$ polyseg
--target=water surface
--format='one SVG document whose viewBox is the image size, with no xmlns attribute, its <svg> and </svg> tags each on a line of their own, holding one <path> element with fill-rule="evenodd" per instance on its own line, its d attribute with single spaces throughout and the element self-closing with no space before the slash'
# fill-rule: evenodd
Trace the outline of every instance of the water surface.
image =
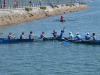
<svg viewBox="0 0 100 75">
<path fill-rule="evenodd" d="M 67 45 L 64 45 L 63 42 L 51 41 L 47 42 L 40 42 L 26 43 L 8 44 L 1 44 L 0 47 L 0 75 L 99 75 L 100 73 L 100 46 L 98 45 L 92 45 L 80 44 L 76 44 L 72 43 Z M 68 36 L 69 31 L 73 32 L 73 33 L 75 36 L 77 31 L 78 32 L 84 37 L 88 31 L 90 34 L 90 35 L 94 32 L 95 32 L 99 40 L 100 38 L 100 30 L 99 32 L 100 26 L 100 5 L 100 1 L 94 1 L 90 3 L 87 3 L 89 7 L 89 9 L 63 15 L 67 20 L 66 22 L 62 23 L 58 21 L 60 17 L 60 15 L 43 19 L 27 22 L 22 23 L 14 25 L 0 27 L 0 33 L 4 33 L 2 34 L 0 34 L 0 37 L 7 37 L 8 33 L 11 32 L 12 32 L 12 34 L 19 38 L 19 37 L 21 34 L 21 32 L 25 32 L 26 37 L 28 37 L 29 32 L 32 31 L 33 31 L 34 35 L 39 36 L 40 36 L 41 32 L 44 31 L 46 36 L 52 36 L 52 30 L 54 30 L 55 29 L 59 34 L 65 25 L 65 31 L 64 36 Z"/>
</svg>

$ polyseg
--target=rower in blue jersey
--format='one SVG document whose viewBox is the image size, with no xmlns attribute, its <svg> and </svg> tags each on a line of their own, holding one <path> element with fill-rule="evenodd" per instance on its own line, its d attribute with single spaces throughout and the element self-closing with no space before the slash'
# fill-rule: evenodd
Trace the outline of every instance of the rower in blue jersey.
<svg viewBox="0 0 100 75">
<path fill-rule="evenodd" d="M 68 39 L 70 40 L 74 40 L 74 36 L 71 31 L 70 33 L 69 31 L 69 35 Z"/>
<path fill-rule="evenodd" d="M 93 39 L 93 41 L 96 41 L 97 39 L 97 35 L 96 37 L 95 33 L 92 33 Z"/>
<path fill-rule="evenodd" d="M 85 34 L 85 40 L 90 40 L 91 37 L 90 36 L 88 32 L 86 36 Z"/>
<path fill-rule="evenodd" d="M 56 31 L 54 29 L 52 34 L 54 38 L 55 37 L 56 37 L 55 33 L 56 35 Z"/>
<path fill-rule="evenodd" d="M 40 36 L 41 39 L 47 38 L 44 34 L 44 32 L 42 32 L 42 34 Z"/>
<path fill-rule="evenodd" d="M 59 36 L 60 39 L 64 39 L 63 36 L 64 30 L 61 30 L 61 32 Z"/>
<path fill-rule="evenodd" d="M 78 33 L 76 33 L 76 38 L 75 36 L 76 39 L 75 40 L 81 41 L 82 40 L 82 36 Z"/>
<path fill-rule="evenodd" d="M 53 29 L 53 33 L 52 33 L 54 38 L 56 39 L 58 36 L 57 32 L 54 30 Z"/>
<path fill-rule="evenodd" d="M 32 31 L 30 31 L 29 38 L 30 39 L 34 39 L 34 34 L 33 36 Z"/>
<path fill-rule="evenodd" d="M 8 36 L 8 38 L 9 40 L 14 39 L 15 39 L 15 35 L 14 37 L 11 32 L 10 32 Z"/>
<path fill-rule="evenodd" d="M 24 37 L 24 33 L 23 31 L 20 37 L 20 39 L 26 39 L 25 35 Z"/>
</svg>

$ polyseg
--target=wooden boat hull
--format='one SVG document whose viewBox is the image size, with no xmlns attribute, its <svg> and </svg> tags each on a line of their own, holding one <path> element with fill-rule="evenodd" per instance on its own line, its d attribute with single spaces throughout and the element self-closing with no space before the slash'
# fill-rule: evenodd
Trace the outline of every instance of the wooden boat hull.
<svg viewBox="0 0 100 75">
<path fill-rule="evenodd" d="M 90 41 L 81 41 L 71 40 L 67 40 L 73 43 L 84 44 L 89 44 L 96 45 L 100 45 L 100 40 L 94 41 L 88 40 Z"/>
<path fill-rule="evenodd" d="M 32 39 L 11 39 L 13 40 L 6 39 L 2 39 L 4 38 L 0 39 L 0 44 L 6 44 L 15 43 L 28 42 L 34 42 L 34 40 Z"/>
<path fill-rule="evenodd" d="M 51 41 L 55 40 L 60 41 L 66 41 L 63 39 L 57 39 L 59 38 L 56 39 L 52 37 L 48 37 L 50 38 L 44 38 L 42 39 L 38 38 L 34 40 L 35 39 L 12 39 L 10 40 L 6 38 L 0 38 L 0 44 L 4 44 L 17 43 L 28 42 L 32 42 L 36 41 L 34 42 L 41 41 Z"/>
<path fill-rule="evenodd" d="M 0 44 L 4 44 L 17 43 L 28 42 L 41 41 L 56 41 L 54 40 L 61 41 L 70 42 L 74 43 L 85 44 L 94 44 L 92 45 L 96 44 L 94 45 L 100 45 L 100 40 L 94 41 L 83 41 L 69 40 L 62 39 L 58 38 L 51 37 L 47 38 L 39 39 L 40 38 L 33 40 L 35 39 L 14 39 L 10 40 L 6 38 L 0 38 Z"/>
<path fill-rule="evenodd" d="M 43 41 L 55 41 L 53 40 L 61 41 L 65 41 L 65 39 L 56 38 L 52 37 L 48 37 L 50 38 L 44 38 Z"/>
<path fill-rule="evenodd" d="M 54 41 L 52 40 L 63 41 L 68 42 L 69 41 L 73 43 L 86 44 L 94 44 L 92 45 L 96 44 L 94 45 L 100 45 L 100 40 L 94 41 L 90 40 L 88 41 L 84 41 L 86 40 L 82 41 L 72 40 L 63 39 L 51 37 L 50 38 L 46 38 L 42 40 L 44 41 L 48 41 L 46 40 Z"/>
</svg>

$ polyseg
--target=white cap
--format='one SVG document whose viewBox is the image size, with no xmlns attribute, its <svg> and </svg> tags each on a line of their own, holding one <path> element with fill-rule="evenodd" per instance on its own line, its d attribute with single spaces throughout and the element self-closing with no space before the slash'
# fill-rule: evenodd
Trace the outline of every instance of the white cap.
<svg viewBox="0 0 100 75">
<path fill-rule="evenodd" d="M 86 34 L 89 35 L 89 33 Z"/>
<path fill-rule="evenodd" d="M 75 33 L 78 35 L 79 35 L 79 32 Z"/>
<path fill-rule="evenodd" d="M 72 34 L 72 32 L 69 32 L 69 34 Z"/>
</svg>

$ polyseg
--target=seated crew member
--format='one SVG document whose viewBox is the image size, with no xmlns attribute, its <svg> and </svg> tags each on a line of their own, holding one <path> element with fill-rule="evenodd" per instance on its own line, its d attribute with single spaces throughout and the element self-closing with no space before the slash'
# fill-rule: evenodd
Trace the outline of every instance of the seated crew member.
<svg viewBox="0 0 100 75">
<path fill-rule="evenodd" d="M 86 36 L 85 34 L 85 40 L 90 40 L 90 36 L 88 32 Z"/>
<path fill-rule="evenodd" d="M 92 33 L 93 39 L 93 41 L 96 41 L 97 39 L 97 35 L 96 37 L 95 33 Z"/>
<path fill-rule="evenodd" d="M 76 40 L 81 41 L 82 40 L 82 36 L 78 33 L 76 33 L 75 41 Z"/>
<path fill-rule="evenodd" d="M 71 31 L 70 33 L 69 31 L 69 35 L 68 40 L 74 40 L 74 36 Z"/>
<path fill-rule="evenodd" d="M 24 33 L 23 31 L 20 37 L 20 39 L 26 39 L 25 35 L 24 37 Z"/>
<path fill-rule="evenodd" d="M 44 32 L 42 32 L 42 34 L 40 36 L 41 39 L 46 38 L 47 38 L 44 34 Z"/>
<path fill-rule="evenodd" d="M 14 37 L 11 32 L 10 32 L 8 36 L 8 38 L 9 40 L 14 39 L 15 39 L 15 35 Z"/>
<path fill-rule="evenodd" d="M 33 36 L 32 31 L 30 31 L 29 38 L 30 39 L 34 39 L 34 34 Z"/>
<path fill-rule="evenodd" d="M 53 29 L 53 33 L 52 33 L 54 38 L 57 38 L 58 36 L 57 32 L 54 30 Z"/>
<path fill-rule="evenodd" d="M 55 36 L 56 31 L 54 29 L 52 34 L 54 38 Z"/>
</svg>

